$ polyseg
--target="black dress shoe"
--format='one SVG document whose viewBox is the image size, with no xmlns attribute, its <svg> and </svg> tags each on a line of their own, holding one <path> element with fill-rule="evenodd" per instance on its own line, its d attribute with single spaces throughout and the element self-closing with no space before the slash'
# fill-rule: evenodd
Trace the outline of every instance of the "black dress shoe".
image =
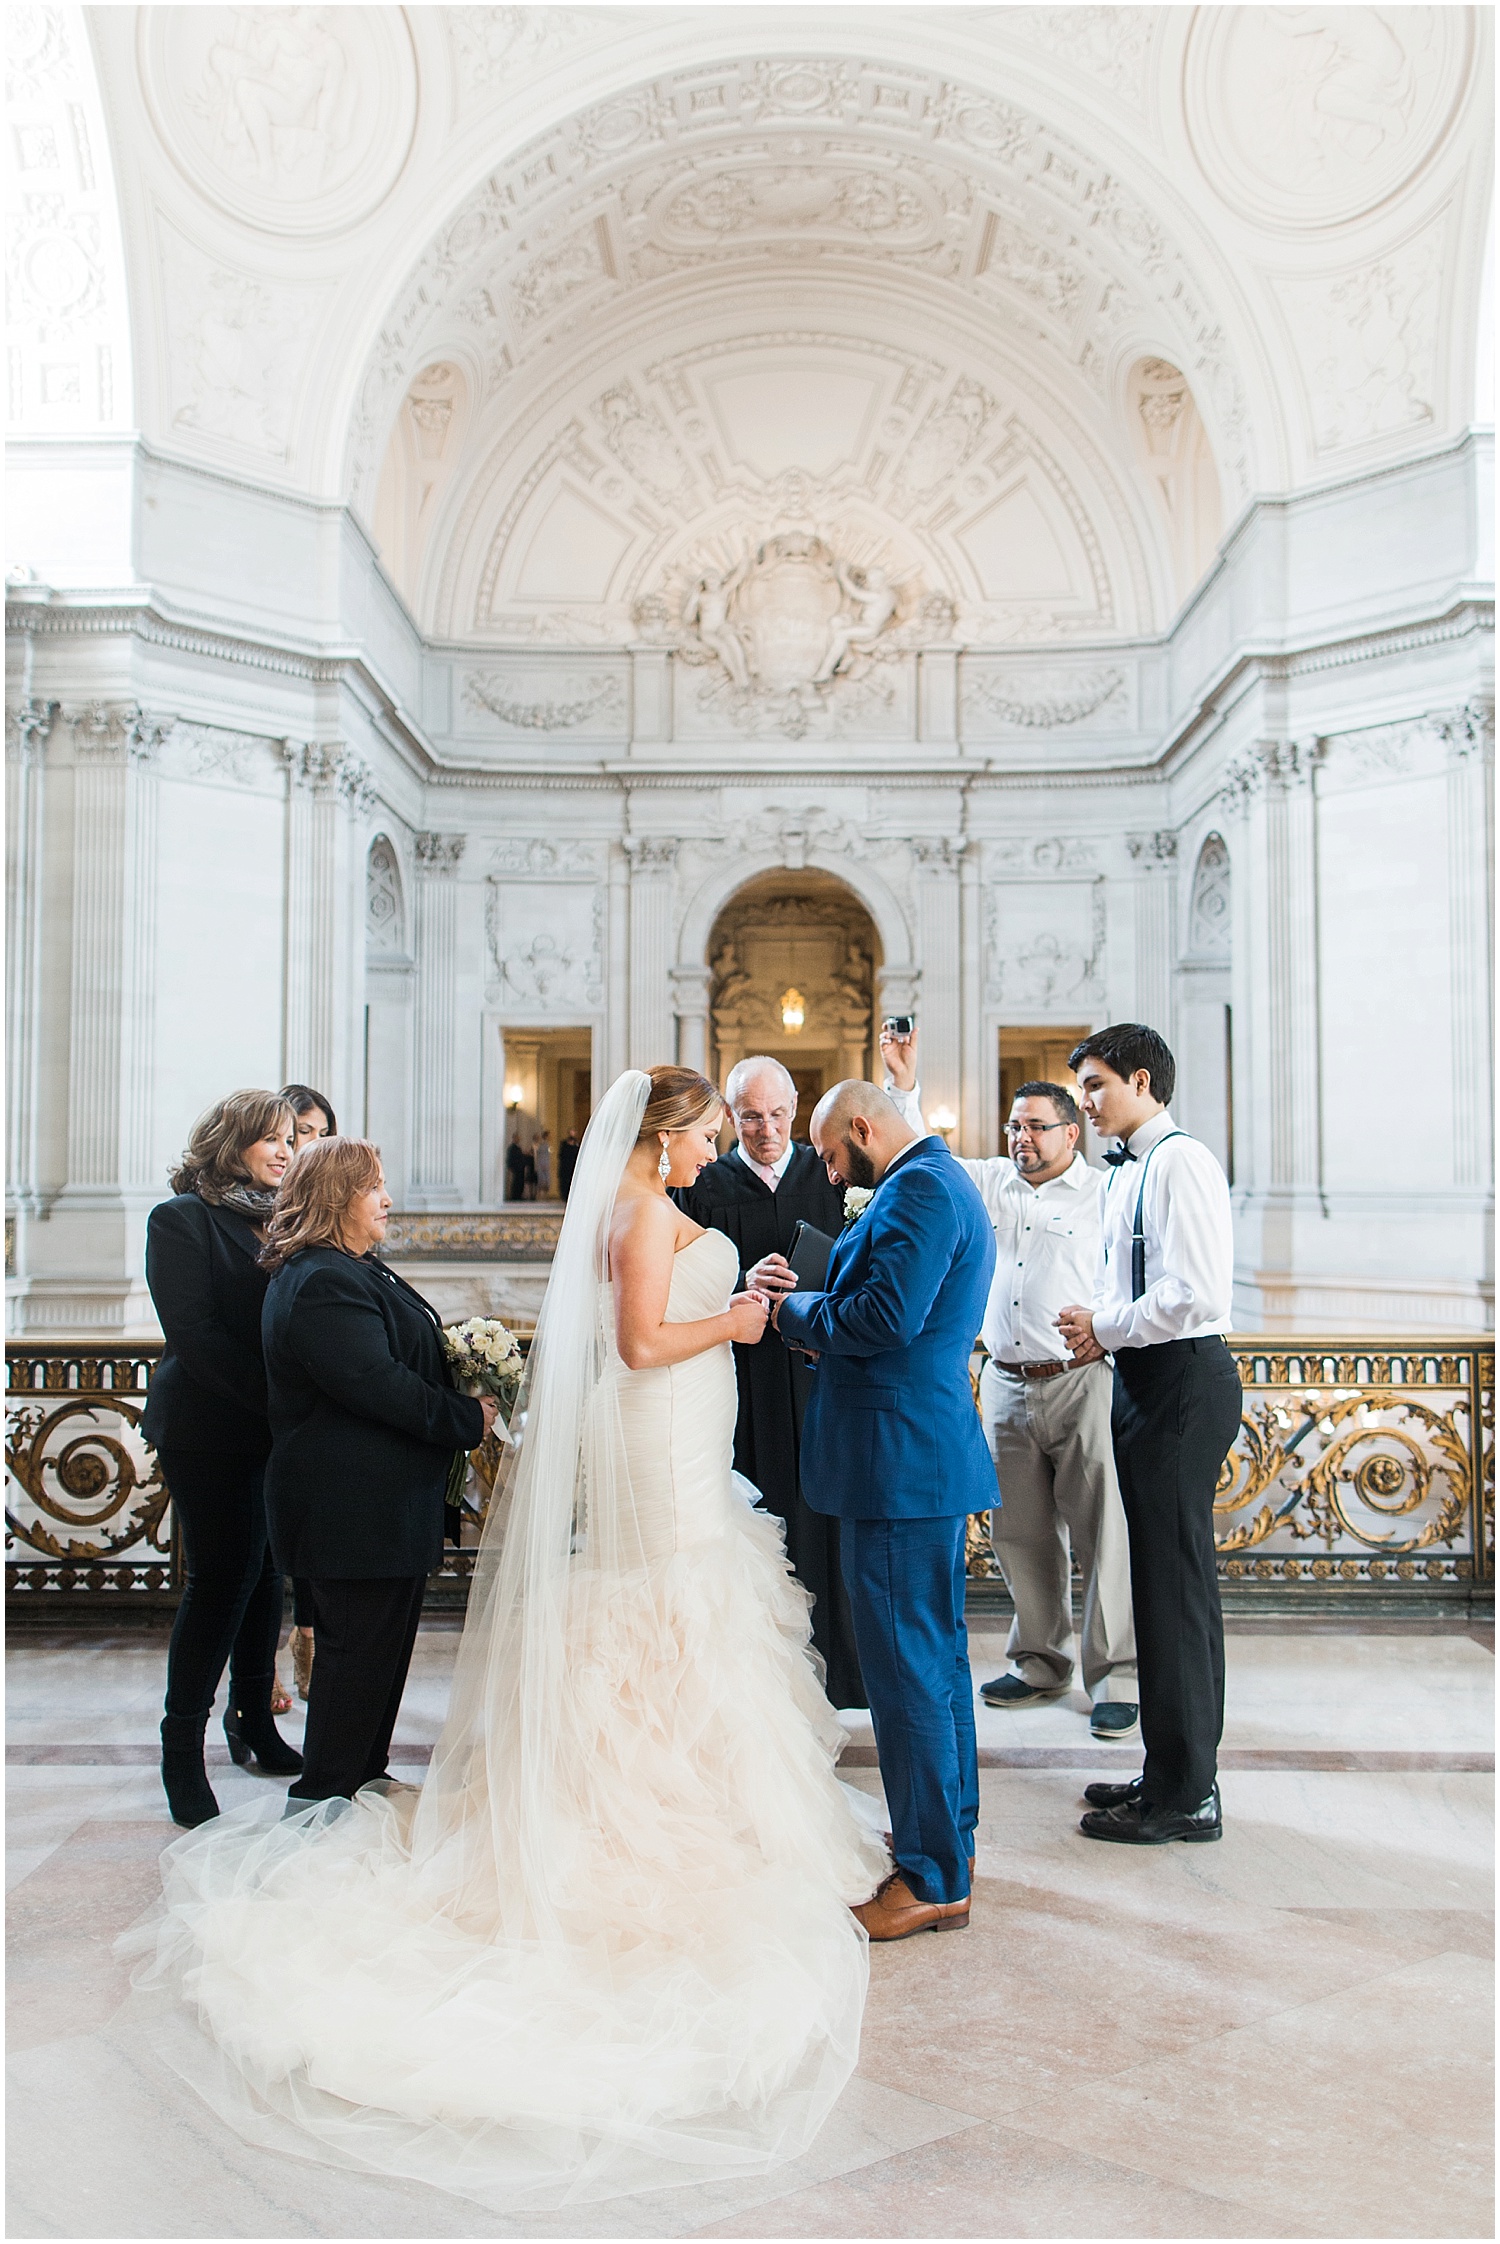
<svg viewBox="0 0 1500 2244">
<path fill-rule="evenodd" d="M 1083 1798 L 1093 1808 L 1108 1809 L 1140 1800 L 1142 1788 L 1142 1780 L 1138 1777 L 1127 1782 L 1101 1781 L 1088 1784 L 1084 1789 Z"/>
<path fill-rule="evenodd" d="M 1000 1708 L 1013 1708 L 1051 1700 L 1066 1694 L 1068 1687 L 1065 1683 L 1046 1688 L 1036 1687 L 1017 1675 L 1007 1674 L 981 1685 L 980 1696 L 985 1705 Z"/>
<path fill-rule="evenodd" d="M 1208 1798 L 1192 1810 L 1177 1810 L 1148 1805 L 1143 1799 L 1128 1800 L 1112 1808 L 1090 1810 L 1080 1821 L 1081 1833 L 1095 1839 L 1133 1845 L 1161 1845 L 1177 1839 L 1188 1843 L 1216 1841 L 1222 1837 L 1222 1814 L 1217 1784 Z"/>
</svg>

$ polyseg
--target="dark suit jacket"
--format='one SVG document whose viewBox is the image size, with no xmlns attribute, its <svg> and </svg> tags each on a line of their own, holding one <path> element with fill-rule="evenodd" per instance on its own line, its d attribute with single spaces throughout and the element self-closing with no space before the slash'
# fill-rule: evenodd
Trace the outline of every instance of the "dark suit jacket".
<svg viewBox="0 0 1500 2244">
<path fill-rule="evenodd" d="M 147 1219 L 146 1278 L 166 1340 L 163 1355 L 151 1382 L 142 1422 L 145 1437 L 154 1447 L 264 1459 L 271 1447 L 260 1319 L 268 1281 L 257 1261 L 261 1243 L 250 1220 L 232 1210 L 211 1206 L 188 1192 L 157 1205 Z"/>
<path fill-rule="evenodd" d="M 272 1549 L 283 1572 L 314 1579 L 415 1577 L 433 1571 L 441 1558 L 445 1484 L 454 1451 L 476 1447 L 484 1434 L 480 1403 L 454 1389 L 441 1343 L 439 1319 L 422 1297 L 389 1267 L 324 1246 L 299 1252 L 274 1275 L 266 1296 L 262 1322 L 273 1446 L 265 1482 Z"/>
<path fill-rule="evenodd" d="M 994 1231 L 979 1192 L 940 1139 L 928 1136 L 886 1173 L 865 1213 L 841 1235 L 830 1258 L 825 1292 L 795 1292 L 784 1300 L 777 1320 L 783 1337 L 820 1353 L 800 1447 L 804 1498 L 815 1511 L 855 1518 L 947 1517 L 994 1507 L 996 1481 L 969 1383 L 969 1361 L 985 1308 L 996 1257 Z"/>
</svg>

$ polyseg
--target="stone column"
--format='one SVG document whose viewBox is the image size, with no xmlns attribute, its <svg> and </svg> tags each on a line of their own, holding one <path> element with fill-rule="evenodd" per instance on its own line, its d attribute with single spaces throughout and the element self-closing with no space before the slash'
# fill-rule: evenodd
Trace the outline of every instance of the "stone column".
<svg viewBox="0 0 1500 2244">
<path fill-rule="evenodd" d="M 456 1175 L 456 1065 L 457 871 L 466 837 L 427 832 L 415 835 L 415 996 L 413 1110 L 410 1202 L 417 1209 L 459 1206 L 462 1198 Z"/>
<path fill-rule="evenodd" d="M 595 1056 L 595 1105 L 604 1091 L 629 1064 L 629 1035 L 630 863 L 624 848 L 612 845 L 609 856 L 606 913 L 606 1006 L 604 1026 L 604 1052 Z"/>
<path fill-rule="evenodd" d="M 283 1081 L 308 1083 L 327 1092 L 338 1111 L 356 1111 L 360 1071 L 355 1060 L 359 951 L 354 928 L 360 893 L 355 821 L 374 801 L 368 767 L 340 742 L 314 743 L 286 740 L 281 747 L 289 769 L 286 841 Z"/>
<path fill-rule="evenodd" d="M 1450 979 L 1453 1156 L 1455 1185 L 1483 1191 L 1490 1184 L 1493 1155 L 1493 1127 L 1488 1089 L 1492 1081 L 1491 959 L 1493 942 L 1492 787 L 1493 714 L 1473 703 L 1457 713 L 1434 721 L 1447 749 L 1447 873 Z"/>
<path fill-rule="evenodd" d="M 1177 834 L 1169 829 L 1127 835 L 1127 851 L 1136 870 L 1134 888 L 1135 1019 L 1155 1029 L 1175 1051 L 1174 993 Z"/>
<path fill-rule="evenodd" d="M 704 1073 L 707 1069 L 708 1021 L 711 974 L 706 967 L 678 967 L 671 970 L 673 1005 L 677 1023 L 677 1063 Z"/>
<path fill-rule="evenodd" d="M 669 974 L 672 945 L 672 912 L 677 841 L 665 837 L 629 838 L 624 845 L 630 861 L 630 901 L 629 1064 L 642 1069 L 667 1062 L 677 1046 Z"/>
<path fill-rule="evenodd" d="M 39 1094 L 38 1043 L 41 1014 L 40 968 L 42 955 L 44 786 L 46 748 L 58 714 L 58 703 L 27 698 L 7 717 L 7 1212 L 22 1228 L 35 1209 L 38 1188 L 37 1113 Z M 18 1233 L 9 1259 L 23 1270 L 26 1264 L 24 1240 Z"/>
<path fill-rule="evenodd" d="M 960 864 L 960 1123 L 954 1149 L 971 1157 L 981 1157 L 992 1150 L 984 1135 L 985 1069 L 983 1011 L 984 987 L 982 870 L 979 846 L 971 841 L 965 844 Z"/>
<path fill-rule="evenodd" d="M 960 837 L 913 840 L 917 929 L 924 995 L 921 1011 L 920 1074 L 926 1113 L 942 1107 L 959 1116 L 961 1095 L 962 1001 L 959 868 L 966 844 Z"/>
<path fill-rule="evenodd" d="M 1235 882 L 1237 921 L 1233 963 L 1237 1040 L 1236 1184 L 1247 1188 L 1240 1225 L 1240 1246 L 1264 1299 L 1279 1303 L 1287 1276 L 1299 1266 L 1299 1225 L 1322 1220 L 1322 1113 L 1318 986 L 1317 810 L 1314 780 L 1322 743 L 1276 738 L 1260 740 L 1228 769 L 1226 793 L 1243 824 L 1244 880 Z"/>
<path fill-rule="evenodd" d="M 26 1319 L 32 1329 L 66 1325 L 115 1332 L 148 1324 L 153 1316 L 143 1277 L 145 1216 L 163 1186 L 154 1143 L 159 781 L 154 766 L 173 719 L 150 716 L 138 707 L 97 704 L 65 713 L 72 746 L 72 829 L 67 1042 L 66 1179 L 42 1223 L 34 1225 L 26 1292 Z"/>
</svg>

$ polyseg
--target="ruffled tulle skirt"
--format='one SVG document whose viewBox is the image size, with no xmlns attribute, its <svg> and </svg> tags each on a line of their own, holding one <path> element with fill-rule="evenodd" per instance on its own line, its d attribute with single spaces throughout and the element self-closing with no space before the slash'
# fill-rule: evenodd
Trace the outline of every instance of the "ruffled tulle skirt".
<svg viewBox="0 0 1500 2244">
<path fill-rule="evenodd" d="M 476 1847 L 503 1866 L 513 1834 L 484 1828 L 498 1802 L 480 1795 L 443 1844 L 422 1824 L 416 1790 L 380 1787 L 279 1820 L 280 1802 L 235 1811 L 174 1843 L 164 1858 L 165 1914 L 134 1938 L 145 1959 L 136 1977 L 168 2057 L 245 2136 L 278 2149 L 426 2181 L 498 2210 L 551 2207 L 770 2167 L 810 2144 L 855 2066 L 867 1975 L 865 1938 L 848 1905 L 869 1895 L 888 1865 L 867 1803 L 833 1775 L 842 1736 L 807 1650 L 809 1600 L 787 1571 L 779 1521 L 730 1498 L 715 1534 L 635 1577 L 574 1572 L 565 1607 L 566 1707 L 553 1788 L 556 1873 L 545 1915 L 524 1931 L 471 1874 Z"/>
</svg>

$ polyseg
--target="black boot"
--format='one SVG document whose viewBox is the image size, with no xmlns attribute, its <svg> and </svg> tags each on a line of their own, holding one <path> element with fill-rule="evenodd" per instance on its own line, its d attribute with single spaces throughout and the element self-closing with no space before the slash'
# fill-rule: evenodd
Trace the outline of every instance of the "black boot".
<svg viewBox="0 0 1500 2244">
<path fill-rule="evenodd" d="M 231 1687 L 230 1703 L 224 1718 L 224 1731 L 233 1762 L 242 1767 L 253 1757 L 263 1773 L 284 1777 L 301 1773 L 303 1757 L 279 1735 L 269 1709 L 273 1676 L 260 1678 L 241 1679 Z"/>
<path fill-rule="evenodd" d="M 204 1734 L 207 1716 L 167 1716 L 161 1723 L 162 1755 L 161 1774 L 173 1822 L 192 1829 L 219 1816 L 220 1810 L 206 1775 L 204 1759 Z"/>
</svg>

